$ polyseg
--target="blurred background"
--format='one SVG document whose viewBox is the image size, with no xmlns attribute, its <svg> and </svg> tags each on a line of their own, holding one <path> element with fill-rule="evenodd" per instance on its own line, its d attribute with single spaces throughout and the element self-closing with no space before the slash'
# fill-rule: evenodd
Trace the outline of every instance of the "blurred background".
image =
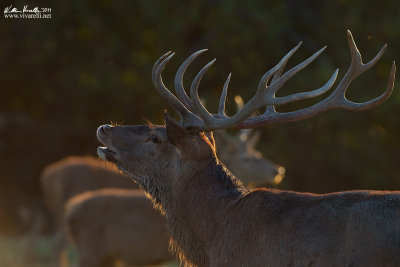
<svg viewBox="0 0 400 267">
<path fill-rule="evenodd" d="M 278 1 L 113 1 L 109 0 L 87 1 L 72 0 L 55 2 L 41 1 L 12 1 L 1 8 L 11 5 L 20 9 L 25 5 L 51 8 L 52 19 L 7 19 L 2 16 L 0 24 L 0 60 L 1 64 L 0 115 L 0 230 L 1 236 L 20 236 L 30 231 L 36 212 L 44 209 L 39 182 L 40 173 L 44 166 L 68 155 L 95 155 L 98 144 L 95 135 L 96 127 L 106 123 L 141 124 L 147 119 L 157 124 L 162 124 L 162 109 L 168 108 L 151 84 L 151 68 L 156 59 L 169 50 L 175 51 L 176 55 L 166 68 L 163 77 L 168 87 L 173 90 L 173 78 L 178 66 L 193 52 L 206 47 L 210 50 L 190 66 L 184 79 L 186 88 L 202 66 L 216 56 L 217 61 L 204 77 L 199 90 L 209 109 L 215 112 L 223 84 L 228 73 L 233 72 L 228 95 L 228 109 L 231 113 L 235 110 L 233 96 L 238 93 L 246 100 L 251 98 L 262 75 L 300 41 L 304 43 L 289 63 L 287 69 L 301 62 L 323 46 L 328 45 L 327 49 L 315 62 L 292 78 L 277 95 L 281 95 L 318 88 L 323 85 L 338 67 L 340 80 L 349 66 L 350 58 L 345 29 L 351 30 L 365 62 L 371 60 L 384 44 L 388 44 L 387 51 L 377 65 L 353 82 L 347 96 L 355 101 L 365 101 L 381 94 L 386 87 L 392 60 L 398 61 L 400 53 L 400 3 L 396 1 L 302 1 L 298 0 Z M 395 90 L 389 101 L 374 109 L 358 113 L 339 110 L 334 110 L 303 121 L 261 128 L 263 137 L 257 147 L 267 157 L 286 167 L 286 176 L 279 188 L 283 189 L 321 193 L 357 189 L 400 190 L 400 175 L 397 168 L 400 157 L 400 97 L 399 88 L 395 84 Z M 279 111 L 296 110 L 322 99 L 325 95 L 317 99 L 278 107 Z"/>
</svg>

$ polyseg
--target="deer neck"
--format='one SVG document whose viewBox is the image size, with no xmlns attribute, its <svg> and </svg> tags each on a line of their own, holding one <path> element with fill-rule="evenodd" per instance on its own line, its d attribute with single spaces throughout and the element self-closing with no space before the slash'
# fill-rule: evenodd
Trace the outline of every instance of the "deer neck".
<svg viewBox="0 0 400 267">
<path fill-rule="evenodd" d="M 167 220 L 167 225 L 172 238 L 173 246 L 178 255 L 185 255 L 184 258 L 191 260 L 194 264 L 200 266 L 209 265 L 208 258 L 208 248 L 215 235 L 215 232 L 228 209 L 232 205 L 245 193 L 246 189 L 242 186 L 238 180 L 225 171 L 225 168 L 219 163 L 217 159 L 211 159 L 200 164 L 188 166 L 180 178 L 180 182 L 176 187 L 168 202 L 162 204 Z"/>
</svg>

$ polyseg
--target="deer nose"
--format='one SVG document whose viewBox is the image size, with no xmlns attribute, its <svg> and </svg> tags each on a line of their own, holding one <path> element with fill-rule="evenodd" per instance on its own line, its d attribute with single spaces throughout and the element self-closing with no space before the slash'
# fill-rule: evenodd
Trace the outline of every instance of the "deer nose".
<svg viewBox="0 0 400 267">
<path fill-rule="evenodd" d="M 281 166 L 277 168 L 276 173 L 274 177 L 274 184 L 276 184 L 276 185 L 280 183 L 281 183 L 281 182 L 285 176 L 285 168 Z"/>
<path fill-rule="evenodd" d="M 106 130 L 105 131 L 110 129 L 114 127 L 108 124 L 105 125 L 101 126 L 102 130 Z"/>
<path fill-rule="evenodd" d="M 284 167 L 280 166 L 277 171 L 279 173 L 277 174 L 284 175 L 286 170 L 285 169 Z"/>
<path fill-rule="evenodd" d="M 97 135 L 105 133 L 114 127 L 108 124 L 107 124 L 105 125 L 100 126 L 97 130 Z"/>
</svg>

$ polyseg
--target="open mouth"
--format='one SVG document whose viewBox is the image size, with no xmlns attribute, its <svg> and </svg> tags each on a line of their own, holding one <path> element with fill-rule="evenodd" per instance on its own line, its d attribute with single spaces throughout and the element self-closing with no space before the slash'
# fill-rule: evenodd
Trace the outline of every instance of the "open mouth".
<svg viewBox="0 0 400 267">
<path fill-rule="evenodd" d="M 113 162 L 115 162 L 117 161 L 116 156 L 118 154 L 107 147 L 98 147 L 97 152 L 97 153 L 101 159 Z"/>
</svg>

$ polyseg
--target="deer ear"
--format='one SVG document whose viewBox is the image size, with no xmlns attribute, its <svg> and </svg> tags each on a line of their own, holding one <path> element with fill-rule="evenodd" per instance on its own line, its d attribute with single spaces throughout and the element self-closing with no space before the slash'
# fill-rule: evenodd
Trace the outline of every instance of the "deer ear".
<svg viewBox="0 0 400 267">
<path fill-rule="evenodd" d="M 164 110 L 164 118 L 166 126 L 166 131 L 168 139 L 174 146 L 178 147 L 178 148 L 182 146 L 187 135 L 187 133 L 185 129 L 179 125 L 177 121 Z"/>
</svg>

